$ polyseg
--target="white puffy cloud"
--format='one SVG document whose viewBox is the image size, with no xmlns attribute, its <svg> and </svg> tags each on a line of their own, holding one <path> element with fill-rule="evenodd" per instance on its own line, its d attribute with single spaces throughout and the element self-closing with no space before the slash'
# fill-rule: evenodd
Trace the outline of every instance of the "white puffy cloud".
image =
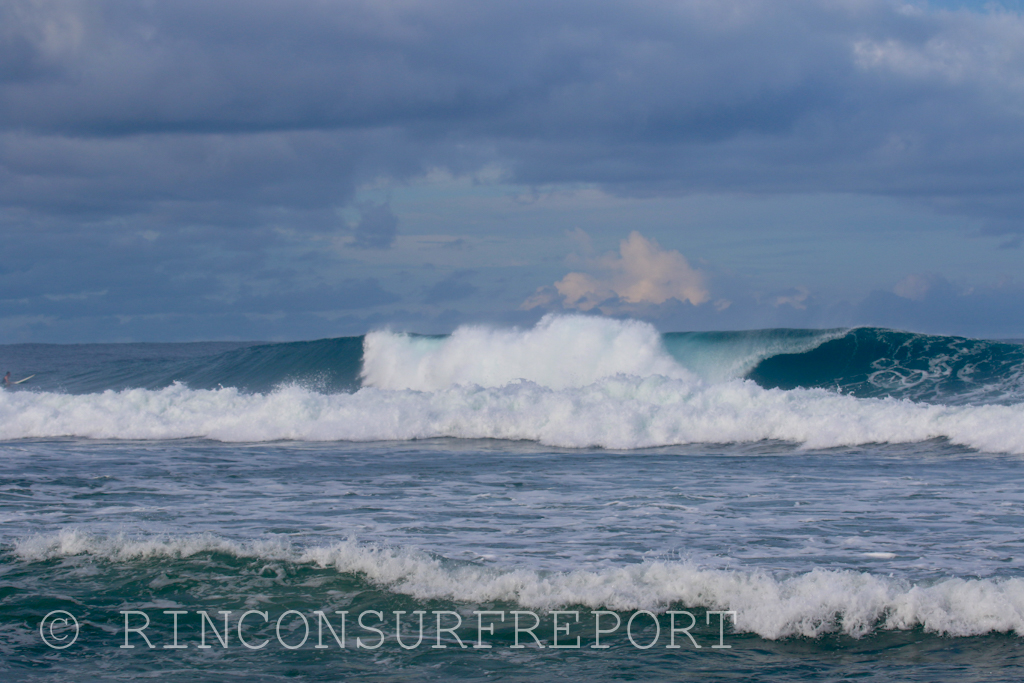
<svg viewBox="0 0 1024 683">
<path fill-rule="evenodd" d="M 571 272 L 553 285 L 557 297 L 546 288 L 542 288 L 523 303 L 523 308 L 530 309 L 549 303 L 559 297 L 563 307 L 587 311 L 598 308 L 610 299 L 617 299 L 616 304 L 637 305 L 647 304 L 660 305 L 671 299 L 698 305 L 708 300 L 710 295 L 705 285 L 705 276 L 700 270 L 693 268 L 679 251 L 663 249 L 656 241 L 645 238 L 634 230 L 627 238 L 621 241 L 618 253 L 612 252 L 586 262 L 590 272 Z"/>
</svg>

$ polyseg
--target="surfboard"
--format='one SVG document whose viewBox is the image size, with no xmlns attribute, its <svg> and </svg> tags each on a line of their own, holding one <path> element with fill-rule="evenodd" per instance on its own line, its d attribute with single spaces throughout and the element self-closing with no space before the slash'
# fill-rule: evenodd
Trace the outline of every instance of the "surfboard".
<svg viewBox="0 0 1024 683">
<path fill-rule="evenodd" d="M 30 379 L 36 375 L 34 374 L 20 380 L 10 383 L 15 385 L 20 384 L 29 380 Z"/>
</svg>

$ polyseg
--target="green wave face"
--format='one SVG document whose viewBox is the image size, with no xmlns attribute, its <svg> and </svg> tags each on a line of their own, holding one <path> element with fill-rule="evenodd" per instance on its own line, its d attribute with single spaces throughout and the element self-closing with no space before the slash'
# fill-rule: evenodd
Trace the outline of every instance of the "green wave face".
<svg viewBox="0 0 1024 683">
<path fill-rule="evenodd" d="M 350 392 L 358 389 L 363 337 L 344 337 L 311 341 L 261 344 L 257 343 L 219 342 L 176 344 L 15 345 L 4 349 L 5 360 L 10 366 L 35 369 L 37 376 L 18 390 L 51 391 L 83 394 L 130 389 L 161 389 L 179 381 L 193 389 L 211 389 L 233 387 L 249 393 L 265 393 L 283 385 L 296 384 L 324 393 Z"/>
<path fill-rule="evenodd" d="M 1007 403 L 1020 401 L 1024 384 L 1024 347 L 1019 343 L 924 335 L 878 328 L 857 328 L 806 351 L 774 355 L 763 359 L 746 376 L 764 387 L 786 389 L 822 387 L 865 397 L 889 396 L 933 403 L 957 404 L 968 403 Z"/>
</svg>

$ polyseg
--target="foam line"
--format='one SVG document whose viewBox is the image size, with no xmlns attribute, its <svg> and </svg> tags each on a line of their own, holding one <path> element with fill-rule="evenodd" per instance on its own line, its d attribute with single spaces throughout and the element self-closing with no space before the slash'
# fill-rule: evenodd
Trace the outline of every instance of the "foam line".
<svg viewBox="0 0 1024 683">
<path fill-rule="evenodd" d="M 222 553 L 238 557 L 294 562 L 361 576 L 373 585 L 416 598 L 478 604 L 509 601 L 531 610 L 550 610 L 578 604 L 591 609 L 667 611 L 674 605 L 737 611 L 736 628 L 771 640 L 797 636 L 814 637 L 837 632 L 860 638 L 877 629 L 922 629 L 950 636 L 971 636 L 994 632 L 1024 633 L 1024 579 L 944 579 L 928 585 L 911 584 L 897 578 L 850 571 L 817 569 L 801 574 L 777 576 L 755 570 L 707 570 L 684 563 L 653 561 L 611 568 L 565 572 L 541 572 L 525 568 L 496 568 L 454 562 L 413 549 L 361 544 L 353 540 L 303 549 L 275 540 L 238 542 L 207 535 L 143 538 L 93 536 L 72 529 L 51 535 L 30 537 L 15 544 L 14 554 L 24 562 L 35 562 L 82 555 L 125 564 L 156 559 L 186 560 L 202 553 Z"/>
<path fill-rule="evenodd" d="M 618 377 L 604 379 L 586 387 L 555 390 L 524 381 L 497 388 L 457 387 L 435 392 L 401 391 L 366 388 L 351 394 L 324 395 L 293 385 L 268 394 L 243 394 L 234 389 L 192 390 L 179 384 L 157 391 L 140 389 L 87 395 L 40 393 L 0 393 L 0 440 L 68 436 L 107 439 L 157 440 L 183 438 L 205 438 L 227 442 L 260 442 L 277 440 L 338 441 L 406 440 L 442 437 L 530 440 L 553 446 L 633 449 L 675 444 L 748 442 L 771 439 L 820 448 L 876 443 L 908 443 L 939 438 L 988 452 L 1024 453 L 1024 404 L 971 406 L 928 405 L 893 399 L 859 399 L 822 390 L 766 390 L 744 379 L 713 385 L 656 377 Z"/>
</svg>

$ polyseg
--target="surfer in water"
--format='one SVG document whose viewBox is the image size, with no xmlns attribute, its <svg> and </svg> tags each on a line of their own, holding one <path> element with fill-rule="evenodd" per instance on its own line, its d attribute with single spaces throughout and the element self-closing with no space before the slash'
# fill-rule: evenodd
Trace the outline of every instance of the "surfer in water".
<svg viewBox="0 0 1024 683">
<path fill-rule="evenodd" d="M 12 382 L 10 378 L 10 374 L 9 370 L 3 378 L 3 387 L 9 387 L 21 384 L 27 381 L 35 376 L 34 374 L 17 381 Z"/>
</svg>

